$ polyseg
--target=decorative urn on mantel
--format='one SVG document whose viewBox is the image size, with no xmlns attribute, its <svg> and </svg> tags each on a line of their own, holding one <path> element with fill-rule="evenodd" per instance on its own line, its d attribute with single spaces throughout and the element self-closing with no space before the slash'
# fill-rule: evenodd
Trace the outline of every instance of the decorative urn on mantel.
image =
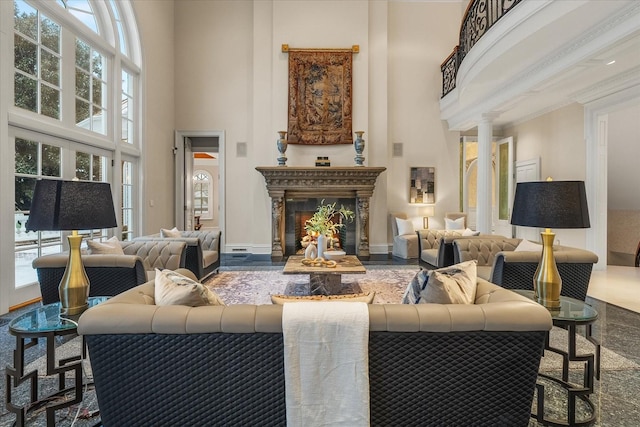
<svg viewBox="0 0 640 427">
<path fill-rule="evenodd" d="M 284 247 L 285 215 L 285 200 L 290 199 L 317 198 L 355 198 L 356 240 L 356 255 L 363 257 L 369 257 L 369 200 L 372 196 L 377 178 L 387 168 L 383 167 L 353 166 L 349 167 L 298 167 L 260 166 L 255 169 L 262 174 L 265 180 L 268 193 L 271 198 L 272 232 L 272 259 L 281 259 L 285 253 Z"/>
</svg>

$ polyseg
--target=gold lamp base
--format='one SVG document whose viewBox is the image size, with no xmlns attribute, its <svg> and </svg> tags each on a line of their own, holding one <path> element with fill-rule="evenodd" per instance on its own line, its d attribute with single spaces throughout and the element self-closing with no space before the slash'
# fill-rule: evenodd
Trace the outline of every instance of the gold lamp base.
<svg viewBox="0 0 640 427">
<path fill-rule="evenodd" d="M 68 263 L 59 286 L 59 293 L 61 305 L 61 315 L 72 316 L 80 314 L 88 308 L 89 287 L 90 283 L 83 264 L 80 249 L 82 240 L 82 236 L 78 235 L 77 231 L 73 231 L 68 240 L 70 246 Z"/>
<path fill-rule="evenodd" d="M 542 305 L 551 309 L 556 309 L 560 307 L 560 294 L 562 286 L 562 280 L 558 271 L 553 251 L 553 243 L 556 235 L 549 229 L 545 229 L 541 234 L 543 245 L 541 259 L 534 276 L 533 282 L 534 294 L 537 301 Z"/>
</svg>

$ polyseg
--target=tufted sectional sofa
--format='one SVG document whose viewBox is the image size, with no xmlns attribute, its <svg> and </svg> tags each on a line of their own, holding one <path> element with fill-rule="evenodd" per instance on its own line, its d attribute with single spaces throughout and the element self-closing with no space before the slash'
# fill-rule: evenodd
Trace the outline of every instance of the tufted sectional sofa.
<svg viewBox="0 0 640 427">
<path fill-rule="evenodd" d="M 186 251 L 186 255 L 184 267 L 193 272 L 199 280 L 204 278 L 215 271 L 220 267 L 220 257 L 221 231 L 218 229 L 210 230 L 181 231 L 181 237 L 174 238 L 162 237 L 159 233 L 152 235 L 139 237 L 133 240 L 156 241 L 169 241 L 184 242 L 187 244 Z"/>
<path fill-rule="evenodd" d="M 498 285 L 508 289 L 533 289 L 533 279 L 541 257 L 541 251 L 514 251 L 522 239 L 497 236 L 454 239 L 454 262 L 460 262 L 474 259 L 478 260 L 478 275 Z M 572 297 L 584 301 L 586 297 L 593 265 L 598 262 L 598 256 L 592 252 L 578 248 L 556 245 L 553 250 L 558 270 L 563 282 L 561 295 Z"/>
<path fill-rule="evenodd" d="M 251 425 L 286 426 L 282 323 L 282 305 L 191 306 L 155 306 L 153 282 L 149 282 L 121 294 L 83 313 L 79 320 L 78 331 L 87 341 L 103 426 L 148 426 L 153 425 L 232 426 Z M 424 425 L 528 426 L 532 399 L 546 333 L 553 326 L 549 312 L 529 299 L 479 279 L 475 304 L 465 305 L 422 304 L 418 305 L 389 304 L 369 305 L 370 330 L 369 359 L 371 426 Z"/>
<path fill-rule="evenodd" d="M 186 244 L 182 242 L 163 242 L 119 241 L 125 255 L 103 254 L 89 254 L 81 255 L 87 276 L 90 282 L 90 296 L 113 296 L 141 284 L 154 277 L 156 268 L 174 270 L 184 266 Z M 68 254 L 64 253 L 40 256 L 31 263 L 36 270 L 42 297 L 43 305 L 59 301 L 59 293 L 58 288 L 68 262 Z"/>
</svg>

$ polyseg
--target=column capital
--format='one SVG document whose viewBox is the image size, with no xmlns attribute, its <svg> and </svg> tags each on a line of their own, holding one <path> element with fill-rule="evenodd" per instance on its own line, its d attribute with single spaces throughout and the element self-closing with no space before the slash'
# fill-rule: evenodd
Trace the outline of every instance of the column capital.
<svg viewBox="0 0 640 427">
<path fill-rule="evenodd" d="M 482 122 L 487 123 L 491 123 L 500 116 L 501 112 L 493 111 L 489 112 L 481 113 L 479 122 L 482 123 Z"/>
</svg>

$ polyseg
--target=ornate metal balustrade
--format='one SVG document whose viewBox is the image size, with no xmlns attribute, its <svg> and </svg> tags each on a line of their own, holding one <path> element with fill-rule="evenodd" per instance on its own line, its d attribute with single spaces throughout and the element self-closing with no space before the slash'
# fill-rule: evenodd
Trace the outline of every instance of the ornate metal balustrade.
<svg viewBox="0 0 640 427">
<path fill-rule="evenodd" d="M 470 50 L 478 41 L 495 23 L 515 6 L 523 0 L 472 0 L 467 9 L 461 27 L 459 39 L 459 44 L 441 65 L 442 78 L 443 82 L 442 93 L 443 98 L 456 87 L 456 79 L 458 70 L 461 63 L 464 58 Z"/>
</svg>

